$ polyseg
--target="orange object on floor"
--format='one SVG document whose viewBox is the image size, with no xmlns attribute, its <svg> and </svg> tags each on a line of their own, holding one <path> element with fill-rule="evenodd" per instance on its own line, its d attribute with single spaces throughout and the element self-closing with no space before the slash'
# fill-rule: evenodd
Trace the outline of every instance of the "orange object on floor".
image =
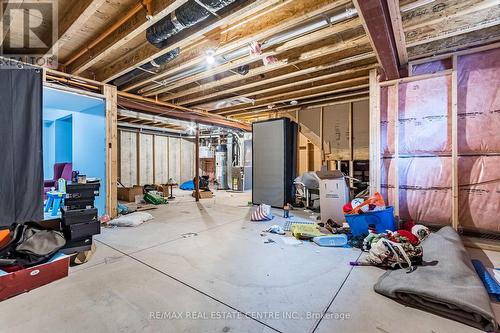
<svg viewBox="0 0 500 333">
<path fill-rule="evenodd" d="M 0 248 L 1 248 L 7 244 L 10 240 L 10 231 L 7 229 L 3 230 L 0 230 Z"/>
</svg>

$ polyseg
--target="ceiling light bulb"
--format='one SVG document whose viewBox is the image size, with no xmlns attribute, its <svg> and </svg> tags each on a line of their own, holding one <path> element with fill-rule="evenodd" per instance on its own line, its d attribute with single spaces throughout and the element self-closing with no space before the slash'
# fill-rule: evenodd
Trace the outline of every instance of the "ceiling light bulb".
<svg viewBox="0 0 500 333">
<path fill-rule="evenodd" d="M 212 65 L 215 63 L 215 51 L 211 49 L 210 49 L 206 51 L 206 60 L 207 64 Z"/>
<path fill-rule="evenodd" d="M 290 101 L 290 104 L 293 105 L 297 105 L 298 103 L 298 101 L 294 100 Z"/>
</svg>

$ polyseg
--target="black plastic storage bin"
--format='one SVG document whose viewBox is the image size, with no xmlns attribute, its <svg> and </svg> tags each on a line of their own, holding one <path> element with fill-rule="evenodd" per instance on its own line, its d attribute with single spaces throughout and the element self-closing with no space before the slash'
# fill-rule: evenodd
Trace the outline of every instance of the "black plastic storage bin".
<svg viewBox="0 0 500 333">
<path fill-rule="evenodd" d="M 91 236 L 96 234 L 100 234 L 100 221 L 88 223 L 83 223 L 73 224 L 65 227 L 65 236 L 67 240 L 73 240 L 91 237 Z"/>
<path fill-rule="evenodd" d="M 94 183 L 87 183 L 83 184 L 75 183 L 68 183 L 66 186 L 66 199 L 90 199 L 94 200 L 95 196 L 99 196 L 100 182 Z"/>
<path fill-rule="evenodd" d="M 71 199 L 66 198 L 68 199 L 64 199 L 64 203 L 63 208 L 64 209 L 68 211 L 70 210 L 74 210 L 89 209 L 94 208 L 94 198 L 88 198 L 90 199 L 85 198 Z"/>
<path fill-rule="evenodd" d="M 91 246 L 93 241 L 91 236 L 88 237 L 70 240 L 68 240 L 63 248 L 77 248 L 85 246 Z"/>
<path fill-rule="evenodd" d="M 98 221 L 98 212 L 96 208 L 70 210 L 65 209 L 67 208 L 62 208 L 62 222 L 64 226 L 68 226 L 74 224 L 82 223 L 86 223 Z"/>
</svg>

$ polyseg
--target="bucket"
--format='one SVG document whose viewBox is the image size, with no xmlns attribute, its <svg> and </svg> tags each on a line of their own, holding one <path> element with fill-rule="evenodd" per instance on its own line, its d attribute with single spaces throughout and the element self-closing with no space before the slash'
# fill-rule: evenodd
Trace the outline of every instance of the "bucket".
<svg viewBox="0 0 500 333">
<path fill-rule="evenodd" d="M 349 225 L 353 236 L 359 236 L 363 234 L 368 234 L 368 226 L 371 224 L 375 225 L 377 233 L 385 232 L 387 230 L 395 231 L 396 229 L 395 219 L 393 213 L 393 207 L 389 205 L 386 209 L 378 211 L 364 213 L 362 214 L 351 214 L 345 215 L 346 221 Z"/>
</svg>

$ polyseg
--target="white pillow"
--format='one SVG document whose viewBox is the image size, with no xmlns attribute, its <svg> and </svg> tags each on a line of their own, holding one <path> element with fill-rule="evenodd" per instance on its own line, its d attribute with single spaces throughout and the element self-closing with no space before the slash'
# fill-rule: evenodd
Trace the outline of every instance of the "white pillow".
<svg viewBox="0 0 500 333">
<path fill-rule="evenodd" d="M 153 217 L 151 214 L 144 212 L 135 212 L 125 215 L 123 215 L 110 221 L 109 224 L 114 226 L 125 227 L 134 227 L 138 226 L 144 222 L 153 219 Z"/>
</svg>

